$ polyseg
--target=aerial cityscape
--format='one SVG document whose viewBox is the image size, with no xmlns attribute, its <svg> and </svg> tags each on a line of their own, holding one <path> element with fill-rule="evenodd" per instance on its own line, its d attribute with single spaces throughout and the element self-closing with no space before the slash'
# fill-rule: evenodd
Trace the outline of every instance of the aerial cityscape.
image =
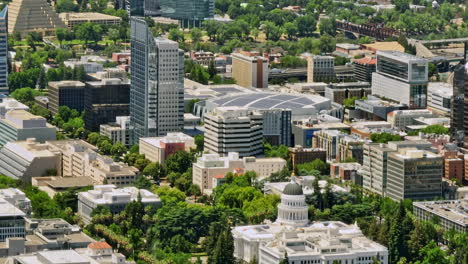
<svg viewBox="0 0 468 264">
<path fill-rule="evenodd" d="M 468 0 L 0 0 L 0 264 L 468 264 Z"/>
</svg>

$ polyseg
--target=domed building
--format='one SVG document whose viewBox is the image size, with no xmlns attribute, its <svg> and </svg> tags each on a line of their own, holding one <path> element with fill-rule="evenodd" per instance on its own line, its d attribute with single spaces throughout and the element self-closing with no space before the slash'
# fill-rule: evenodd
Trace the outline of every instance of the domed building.
<svg viewBox="0 0 468 264">
<path fill-rule="evenodd" d="M 281 202 L 278 206 L 278 215 L 275 222 L 260 225 L 242 226 L 235 227 L 232 231 L 235 247 L 234 256 L 238 259 L 248 263 L 255 259 L 261 264 L 274 264 L 279 263 L 287 253 L 290 264 L 306 263 L 315 264 L 333 263 L 335 261 L 342 263 L 369 264 L 376 258 L 383 264 L 388 264 L 388 252 L 387 248 L 365 237 L 362 233 L 357 224 L 351 225 L 335 221 L 327 221 L 310 223 L 308 219 L 308 208 L 302 186 L 293 179 L 284 187 L 281 197 Z"/>
</svg>

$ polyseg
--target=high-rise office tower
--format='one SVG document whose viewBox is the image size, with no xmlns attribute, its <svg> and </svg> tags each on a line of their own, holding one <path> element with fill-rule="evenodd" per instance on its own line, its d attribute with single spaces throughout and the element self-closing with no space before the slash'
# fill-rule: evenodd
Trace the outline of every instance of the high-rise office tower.
<svg viewBox="0 0 468 264">
<path fill-rule="evenodd" d="M 205 19 L 214 17 L 214 0 L 159 0 L 161 8 L 161 16 L 166 17 L 173 19 L 179 20 L 182 27 L 186 28 L 193 27 L 200 27 Z"/>
<path fill-rule="evenodd" d="M 392 51 L 377 51 L 377 71 L 372 74 L 372 94 L 388 98 L 406 105 L 410 108 L 426 108 L 427 104 L 428 69 L 428 61 L 420 57 L 402 52 Z"/>
<path fill-rule="evenodd" d="M 451 133 L 452 139 L 456 144 L 460 146 L 464 145 L 468 145 L 468 128 L 468 124 L 465 124 L 465 119 L 468 114 L 468 89 L 464 89 L 468 87 L 468 73 L 466 67 L 465 68 L 466 61 L 462 60 L 459 64 L 454 67 L 453 84 L 453 92 L 451 112 Z"/>
<path fill-rule="evenodd" d="M 159 0 L 120 0 L 119 4 L 119 8 L 125 8 L 131 16 L 156 16 L 160 15 L 160 5 Z"/>
<path fill-rule="evenodd" d="M 0 13 L 0 94 L 8 94 L 8 84 L 7 80 L 8 74 L 8 64 L 7 60 L 8 50 L 8 38 L 7 19 L 7 15 L 8 7 L 6 6 Z"/>
<path fill-rule="evenodd" d="M 155 37 L 154 38 L 144 19 L 137 17 L 131 17 L 131 74 L 130 107 L 131 124 L 134 130 L 135 142 L 141 137 L 152 137 L 165 135 L 169 132 L 173 132 L 182 130 L 184 122 L 183 118 L 184 110 L 184 90 L 183 86 L 184 66 L 184 56 L 183 51 L 179 49 L 177 42 Z"/>
</svg>

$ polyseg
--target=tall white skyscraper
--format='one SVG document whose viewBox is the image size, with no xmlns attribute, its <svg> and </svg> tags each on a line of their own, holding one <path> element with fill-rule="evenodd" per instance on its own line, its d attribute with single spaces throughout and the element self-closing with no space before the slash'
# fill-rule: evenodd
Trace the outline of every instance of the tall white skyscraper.
<svg viewBox="0 0 468 264">
<path fill-rule="evenodd" d="M 184 60 L 183 51 L 179 49 L 177 42 L 161 38 L 154 38 L 143 18 L 133 17 L 131 20 L 131 77 L 130 108 L 131 124 L 134 130 L 135 142 L 141 137 L 150 137 L 163 136 L 170 132 L 175 132 L 183 129 L 184 99 L 183 77 L 184 75 Z"/>
</svg>

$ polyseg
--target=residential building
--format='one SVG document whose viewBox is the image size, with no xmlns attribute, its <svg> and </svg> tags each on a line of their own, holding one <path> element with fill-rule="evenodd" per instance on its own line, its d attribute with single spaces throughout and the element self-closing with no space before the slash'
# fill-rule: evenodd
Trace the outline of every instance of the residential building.
<svg viewBox="0 0 468 264">
<path fill-rule="evenodd" d="M 450 149 L 446 147 L 454 144 L 446 144 L 443 151 L 440 152 L 443 154 L 444 164 L 444 171 L 443 176 L 447 179 L 455 179 L 459 182 L 462 183 L 465 177 L 465 162 L 463 154 L 459 154 L 457 149 Z"/>
<path fill-rule="evenodd" d="M 453 85 L 448 83 L 438 82 L 428 82 L 428 108 L 434 112 L 440 114 L 444 116 L 450 117 L 450 112 L 452 107 L 453 95 Z"/>
<path fill-rule="evenodd" d="M 5 98 L 1 99 L 0 108 L 0 118 L 5 118 L 5 115 L 8 111 L 13 110 L 22 110 L 29 111 L 29 107 L 26 105 L 19 102 L 15 99 L 7 97 L 8 98 Z"/>
<path fill-rule="evenodd" d="M 139 145 L 139 153 L 144 154 L 146 158 L 152 162 L 157 162 L 164 165 L 166 159 L 171 155 L 176 153 L 178 151 L 189 151 L 192 149 L 196 149 L 194 138 L 187 135 L 179 132 L 180 133 L 168 133 L 165 137 L 147 138 L 140 138 Z"/>
<path fill-rule="evenodd" d="M 178 20 L 182 28 L 201 27 L 204 21 L 208 19 L 212 19 L 214 16 L 214 0 L 179 0 L 175 1 L 171 0 L 158 0 L 161 8 L 160 13 L 162 17 L 165 17 Z"/>
<path fill-rule="evenodd" d="M 129 112 L 130 94 L 130 81 L 123 81 L 119 79 L 104 79 L 100 81 L 86 82 L 86 88 L 84 94 L 84 105 L 85 115 L 84 119 L 85 123 L 85 128 L 92 131 L 98 131 L 101 124 L 106 124 L 115 120 L 119 116 L 127 116 L 131 113 Z"/>
<path fill-rule="evenodd" d="M 372 74 L 377 71 L 376 70 L 376 65 L 377 61 L 375 57 L 363 57 L 365 58 L 357 59 L 353 59 L 352 62 L 354 66 L 354 73 L 356 80 L 371 83 L 372 81 Z"/>
<path fill-rule="evenodd" d="M 220 179 L 220 182 L 228 172 L 241 173 L 248 171 L 255 171 L 259 180 L 269 177 L 273 173 L 281 171 L 286 165 L 286 160 L 279 158 L 262 158 L 248 157 L 240 158 L 238 153 L 232 152 L 225 156 L 221 156 L 218 154 L 204 154 L 193 163 L 193 184 L 198 185 L 203 193 L 211 193 L 212 189 L 217 186 L 218 182 L 217 180 L 215 185 L 213 179 Z"/>
<path fill-rule="evenodd" d="M 388 163 L 387 176 L 386 196 L 398 201 L 406 199 L 419 200 L 431 200 L 442 197 L 443 160 L 441 155 L 435 154 L 431 152 L 423 150 L 410 150 L 407 149 L 392 153 L 388 156 L 387 165 Z"/>
<path fill-rule="evenodd" d="M 53 170 L 58 171 L 61 167 L 61 159 L 60 154 L 53 152 L 48 149 L 47 144 L 37 142 L 34 138 L 30 138 L 25 141 L 21 141 L 9 142 L 0 149 L 0 173 L 14 179 L 19 179 L 25 182 L 30 182 L 33 177 L 45 176 L 49 171 Z"/>
<path fill-rule="evenodd" d="M 114 185 L 95 185 L 93 190 L 78 193 L 78 213 L 83 219 L 85 223 L 89 223 L 91 219 L 91 214 L 93 210 L 99 206 L 103 206 L 108 208 L 112 214 L 117 214 L 124 210 L 127 204 L 141 198 L 141 202 L 146 206 L 150 206 L 161 207 L 161 201 L 157 195 L 145 189 L 138 189 L 134 187 L 118 188 Z"/>
<path fill-rule="evenodd" d="M 49 82 L 48 85 L 49 110 L 54 114 L 58 113 L 60 106 L 67 106 L 80 112 L 84 110 L 85 94 L 85 84 L 79 81 L 60 81 L 58 82 Z"/>
<path fill-rule="evenodd" d="M 258 259 L 259 263 L 280 263 L 284 258 L 286 254 L 290 263 L 330 263 L 336 261 L 343 263 L 368 264 L 375 258 L 379 258 L 380 263 L 388 264 L 388 250 L 383 246 L 365 237 L 357 225 L 347 225 L 341 222 L 319 222 L 309 223 L 307 207 L 304 194 L 301 186 L 293 181 L 285 186 L 281 196 L 281 202 L 278 206 L 278 217 L 274 223 L 269 224 L 234 227 L 232 231 L 234 239 L 234 256 L 241 261 L 249 263 L 254 259 Z"/>
<path fill-rule="evenodd" d="M 421 221 L 430 221 L 435 218 L 437 218 L 441 227 L 446 231 L 454 230 L 461 233 L 468 231 L 468 214 L 466 210 L 468 203 L 468 199 L 462 199 L 458 200 L 431 201 L 417 202 L 413 202 L 413 211 L 415 216 Z"/>
<path fill-rule="evenodd" d="M 464 103 L 464 98 L 468 98 L 468 89 L 464 89 L 468 86 L 468 71 L 465 65 L 466 61 L 462 60 L 459 64 L 456 65 L 454 69 L 453 84 L 453 100 L 451 108 L 451 133 L 452 139 L 460 146 L 464 145 L 466 148 L 468 141 L 468 124 L 465 124 L 465 117 L 468 113 L 468 104 Z"/>
<path fill-rule="evenodd" d="M 102 184 L 105 182 L 119 186 L 129 186 L 138 176 L 138 169 L 129 166 L 121 162 L 114 162 L 112 158 L 107 156 L 101 155 L 96 152 L 96 147 L 82 140 L 62 140 L 60 141 L 48 141 L 49 149 L 52 151 L 61 153 L 62 161 L 62 166 L 58 173 L 58 175 L 66 177 L 90 177 L 95 183 Z"/>
<path fill-rule="evenodd" d="M 128 147 L 130 147 L 134 145 L 133 129 L 130 126 L 130 116 L 117 116 L 115 123 L 101 124 L 100 127 L 100 135 L 106 136 L 111 139 L 111 141 L 114 145 L 117 141 L 121 143 Z"/>
<path fill-rule="evenodd" d="M 212 52 L 206 51 L 200 50 L 202 51 L 192 51 L 189 53 L 190 59 L 196 63 L 201 65 L 205 67 L 209 67 L 210 63 L 214 63 L 215 57 L 214 53 Z"/>
<path fill-rule="evenodd" d="M 387 120 L 392 126 L 392 128 L 399 128 L 397 129 L 405 130 L 407 126 L 415 125 L 417 123 L 415 119 L 423 117 L 424 118 L 431 118 L 436 116 L 432 113 L 432 111 L 425 109 L 421 109 L 419 110 L 398 110 L 391 112 L 387 115 Z"/>
<path fill-rule="evenodd" d="M 330 83 L 325 90 L 325 97 L 329 99 L 333 102 L 340 104 L 344 104 L 343 103 L 345 99 L 353 98 L 359 98 L 366 97 L 371 94 L 370 83 L 366 82 L 357 82 L 347 83 L 343 83 Z"/>
<path fill-rule="evenodd" d="M 268 60 L 267 58 L 262 57 L 257 53 L 245 52 L 240 53 L 232 53 L 232 76 L 238 85 L 248 88 L 268 88 L 268 77 L 269 73 Z"/>
<path fill-rule="evenodd" d="M 430 142 L 422 140 L 417 141 L 401 141 L 389 142 L 388 144 L 370 143 L 364 145 L 363 152 L 363 164 L 361 173 L 363 178 L 363 187 L 382 196 L 386 196 L 388 185 L 388 173 L 389 167 L 388 162 L 390 154 L 395 153 L 402 149 L 423 150 L 427 151 L 431 149 L 432 146 Z M 391 166 L 395 166 L 395 168 L 391 167 L 395 176 L 396 165 L 401 166 L 397 162 L 393 162 Z M 400 184 L 404 183 L 400 178 Z M 411 162 L 411 159 L 407 160 Z"/>
<path fill-rule="evenodd" d="M 34 115 L 24 110 L 10 110 L 5 114 L 5 118 L 0 120 L 0 147 L 4 146 L 6 143 L 21 140 L 25 140 L 29 138 L 35 138 L 38 142 L 43 142 L 47 140 L 56 140 L 56 127 L 53 126 L 47 123 L 47 120 L 43 117 Z"/>
<path fill-rule="evenodd" d="M 96 24 L 107 25 L 105 26 L 119 25 L 122 20 L 120 17 L 99 13 L 93 12 L 64 12 L 59 14 L 59 16 L 68 27 L 68 28 L 73 29 L 77 26 L 84 23 L 89 22 Z"/>
<path fill-rule="evenodd" d="M 71 59 L 64 61 L 64 65 L 73 69 L 80 67 L 82 67 L 85 73 L 89 74 L 96 73 L 104 71 L 104 67 L 102 63 L 97 62 L 93 61 L 88 61 L 83 58 L 85 56 L 84 55 L 81 60 L 75 59 Z"/>
<path fill-rule="evenodd" d="M 3 10 L 0 13 L 0 94 L 9 94 L 8 81 L 8 24 L 7 26 L 8 18 L 7 14 L 8 12 L 8 6 L 5 6 Z"/>
<path fill-rule="evenodd" d="M 21 190 L 14 188 L 10 188 L 6 189 L 0 189 L 0 199 L 4 199 L 5 200 L 22 211 L 28 215 L 31 214 L 32 209 L 31 206 L 31 202 L 29 198 L 27 198 L 25 194 Z"/>
<path fill-rule="evenodd" d="M 388 98 L 397 102 L 404 104 L 412 109 L 417 108 L 427 108 L 427 102 L 428 68 L 428 60 L 402 52 L 390 51 L 377 51 L 377 71 L 372 76 L 372 94 Z"/>
<path fill-rule="evenodd" d="M 292 166 L 292 168 L 296 168 L 298 164 L 302 164 L 314 161 L 314 160 L 319 159 L 323 161 L 326 161 L 326 152 L 324 149 L 316 148 L 304 148 L 300 146 L 295 146 L 297 147 L 289 148 L 289 155 L 291 160 Z"/>
<path fill-rule="evenodd" d="M 183 130 L 184 98 L 183 80 L 184 74 L 184 56 L 183 51 L 179 49 L 177 42 L 172 41 L 160 38 L 154 38 L 144 19 L 133 17 L 131 21 L 131 71 L 130 110 L 131 124 L 134 129 L 135 142 L 138 142 L 140 137 L 153 137 L 162 136 L 170 132 L 176 132 Z"/>
<path fill-rule="evenodd" d="M 371 139 L 371 135 L 374 133 L 382 133 L 384 132 L 394 134 L 398 134 L 398 130 L 391 128 L 391 124 L 389 122 L 383 121 L 362 121 L 360 122 L 355 122 L 351 124 L 351 133 L 352 135 L 356 135 L 364 139 Z"/>
<path fill-rule="evenodd" d="M 347 125 L 338 121 L 339 120 L 327 122 L 320 122 L 316 120 L 310 120 L 311 122 L 308 121 L 304 122 L 300 122 L 293 125 L 292 129 L 294 140 L 294 145 L 299 145 L 308 148 L 313 147 L 313 139 L 318 132 L 325 130 L 340 130 L 349 131 L 350 127 Z"/>
<path fill-rule="evenodd" d="M 263 153 L 263 146 L 262 142 L 263 134 L 263 118 L 261 114 L 255 111 L 251 111 L 246 108 L 234 107 L 219 107 L 210 113 L 206 113 L 204 117 L 205 127 L 205 142 L 204 144 L 205 150 L 224 155 L 230 152 L 237 152 L 241 157 L 250 156 L 254 156 Z"/>
<path fill-rule="evenodd" d="M 23 238 L 26 236 L 25 223 L 24 217 L 27 215 L 22 211 L 4 199 L 0 199 L 0 242 L 5 242 L 9 238 L 15 238 L 19 237 Z"/>
<path fill-rule="evenodd" d="M 317 131 L 314 136 L 312 146 L 315 148 L 320 148 L 325 150 L 327 154 L 327 161 L 330 162 L 336 161 L 336 160 L 338 153 L 338 143 L 340 138 L 345 136 L 347 134 L 338 130 L 323 130 L 321 131 Z"/>
<path fill-rule="evenodd" d="M 312 55 L 307 57 L 307 82 L 310 83 L 328 81 L 332 81 L 335 77 L 335 59 L 331 56 L 326 56 Z"/>
<path fill-rule="evenodd" d="M 127 261 L 125 256 L 120 253 L 115 253 L 110 245 L 105 242 L 96 242 L 89 244 L 87 248 L 77 249 L 65 249 L 46 251 L 40 251 L 32 253 L 25 253 L 21 252 L 16 256 L 12 256 L 8 258 L 8 263 L 17 264 L 61 264 L 65 263 L 82 264 L 134 264 L 134 261 Z"/>
<path fill-rule="evenodd" d="M 363 159 L 363 145 L 368 141 L 358 136 L 354 135 L 346 135 L 338 139 L 338 147 L 337 145 L 338 150 L 336 158 L 337 161 L 346 161 L 353 160 L 362 165 Z"/>
<path fill-rule="evenodd" d="M 8 6 L 8 33 L 12 34 L 15 32 L 20 32 L 23 36 L 30 32 L 40 32 L 46 35 L 53 35 L 57 27 L 65 28 L 66 26 L 46 0 L 13 0 Z"/>
</svg>

